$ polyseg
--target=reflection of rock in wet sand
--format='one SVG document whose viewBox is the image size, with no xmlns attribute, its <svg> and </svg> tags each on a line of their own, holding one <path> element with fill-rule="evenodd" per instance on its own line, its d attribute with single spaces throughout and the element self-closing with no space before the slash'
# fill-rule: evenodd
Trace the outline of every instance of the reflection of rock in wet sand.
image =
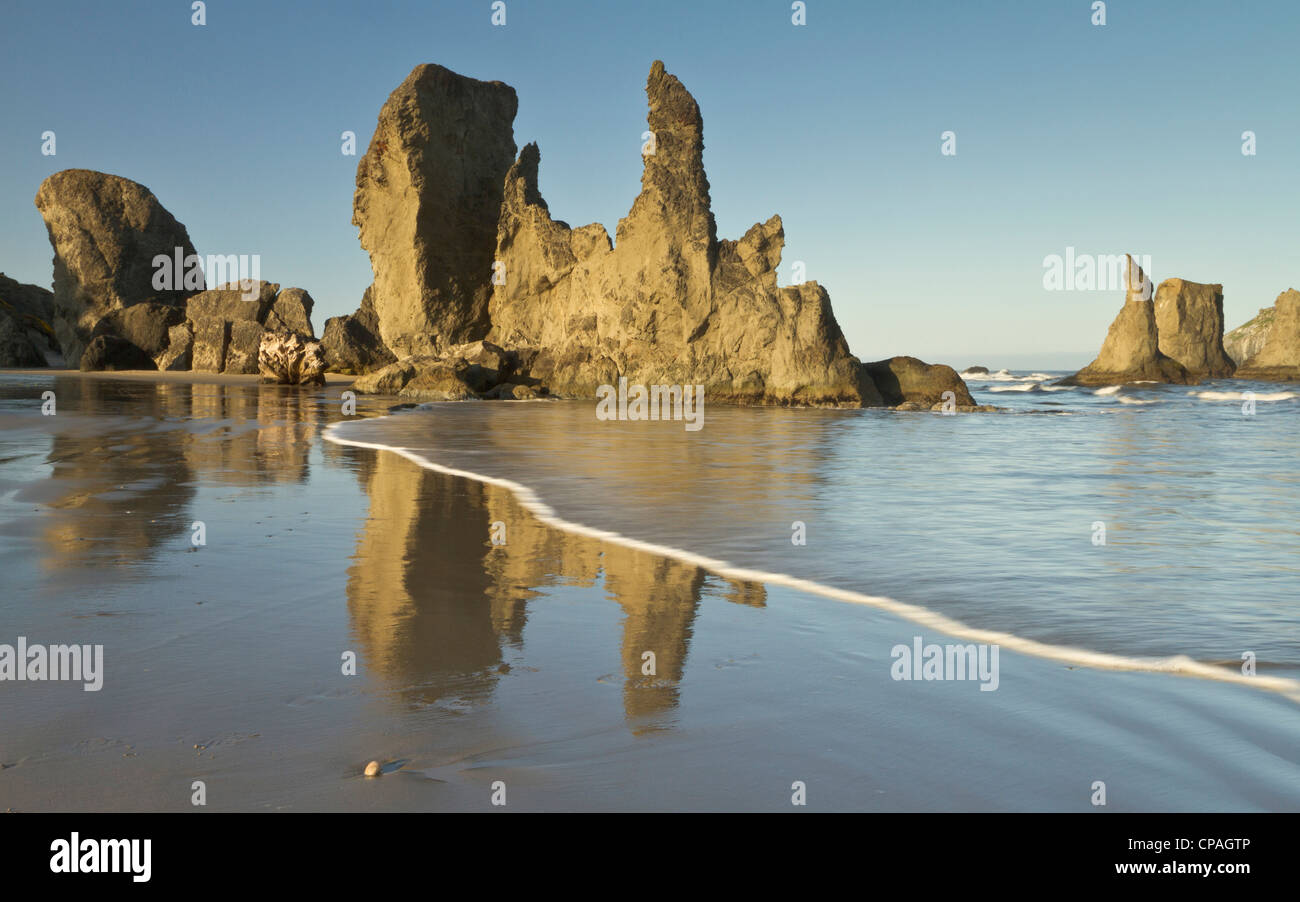
<svg viewBox="0 0 1300 902">
<path fill-rule="evenodd" d="M 42 565 L 51 571 L 99 566 L 131 566 L 166 542 L 174 541 L 190 527 L 186 509 L 196 490 L 183 452 L 188 434 L 179 424 L 174 428 L 159 428 L 156 419 L 172 416 L 165 390 L 181 386 L 135 385 L 80 379 L 55 379 L 54 389 L 60 411 L 47 460 L 58 497 L 50 500 L 42 536 L 47 552 Z M 78 411 L 103 413 L 129 408 L 131 417 L 96 416 L 94 420 L 75 418 Z"/>
<path fill-rule="evenodd" d="M 60 496 L 49 503 L 50 517 L 42 535 L 49 552 L 44 565 L 53 570 L 70 563 L 134 564 L 149 552 L 174 541 L 182 548 L 197 513 L 190 509 L 197 483 L 245 485 L 304 481 L 308 474 L 308 458 L 321 417 L 320 397 L 280 386 L 165 383 L 74 378 L 56 378 L 53 385 L 60 415 L 48 423 L 53 433 L 48 461 Z M 95 415 L 93 421 L 76 417 L 82 412 Z M 118 409 L 130 415 L 113 416 Z"/>
<path fill-rule="evenodd" d="M 428 471 L 392 453 L 359 452 L 356 460 L 370 497 L 370 515 L 360 536 L 349 580 L 349 608 L 366 663 L 410 697 L 426 703 L 457 694 L 461 698 L 494 688 L 503 646 L 522 647 L 526 603 L 548 585 L 594 585 L 603 576 L 608 595 L 625 611 L 621 641 L 625 715 L 635 731 L 656 729 L 675 707 L 705 573 L 697 567 L 547 527 L 531 516 L 507 490 Z M 763 587 L 733 585 L 726 597 L 738 603 L 762 605 Z M 504 523 L 506 544 L 495 547 L 490 540 L 492 523 Z M 644 673 L 646 651 L 654 654 L 654 674 Z"/>
</svg>

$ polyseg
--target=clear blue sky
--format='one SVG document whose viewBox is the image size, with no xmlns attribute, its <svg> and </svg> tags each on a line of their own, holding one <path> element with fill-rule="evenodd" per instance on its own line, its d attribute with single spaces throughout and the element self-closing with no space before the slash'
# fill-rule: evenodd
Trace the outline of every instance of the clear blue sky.
<svg viewBox="0 0 1300 902">
<path fill-rule="evenodd" d="M 787 238 L 782 283 L 794 259 L 827 288 L 854 352 L 867 360 L 903 352 L 951 364 L 1072 365 L 1093 357 L 1122 299 L 1115 292 L 1047 292 L 1042 287 L 1043 257 L 1064 252 L 1149 254 L 1155 282 L 1173 276 L 1224 284 L 1229 328 L 1300 282 L 1300 120 L 1295 49 L 1300 38 L 1300 3 L 1112 0 L 1104 28 L 1091 25 L 1091 0 L 896 2 L 807 0 L 807 26 L 792 26 L 789 0 L 507 1 L 507 26 L 492 27 L 490 0 L 346 3 L 209 0 L 206 27 L 191 26 L 190 0 L 115 3 L 4 0 L 0 38 L 0 269 L 18 280 L 50 285 L 52 253 L 32 197 L 47 174 L 71 167 L 100 169 L 142 182 L 186 225 L 200 254 L 259 253 L 263 278 L 308 289 L 318 302 L 315 321 L 354 310 L 372 276 L 349 219 L 357 158 L 340 154 L 340 132 L 354 130 L 363 153 L 385 99 L 417 63 L 435 62 L 472 77 L 506 81 L 519 92 L 516 144 L 536 140 L 542 152 L 540 184 L 553 215 L 575 226 L 599 220 L 612 232 L 639 190 L 646 73 L 656 57 L 694 93 L 704 114 L 707 169 L 720 236 L 733 238 L 776 211 L 783 216 Z M 940 155 L 941 132 L 957 133 L 957 156 Z M 57 157 L 39 153 L 44 130 L 57 133 Z M 1258 155 L 1240 153 L 1245 129 L 1257 133 Z"/>
</svg>

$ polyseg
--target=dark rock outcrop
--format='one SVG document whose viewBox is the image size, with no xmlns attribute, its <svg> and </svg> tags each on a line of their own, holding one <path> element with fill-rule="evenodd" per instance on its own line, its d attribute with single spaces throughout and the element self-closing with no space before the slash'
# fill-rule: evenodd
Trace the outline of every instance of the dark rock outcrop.
<svg viewBox="0 0 1300 902">
<path fill-rule="evenodd" d="M 374 309 L 372 285 L 366 289 L 359 309 L 352 315 L 333 317 L 326 320 L 321 342 L 329 371 L 352 375 L 359 375 L 376 370 L 395 362 L 396 358 L 384 344 L 379 334 L 378 318 Z"/>
<path fill-rule="evenodd" d="M 925 410 L 944 403 L 944 392 L 953 392 L 952 401 L 958 410 L 977 408 L 965 382 L 953 368 L 942 364 L 930 365 L 914 357 L 898 356 L 893 358 L 863 364 L 863 368 L 871 380 L 885 405 L 893 407 L 909 403 Z"/>
<path fill-rule="evenodd" d="M 512 125 L 518 104 L 514 89 L 500 82 L 485 82 L 462 76 L 435 64 L 418 65 L 382 106 L 372 141 L 357 168 L 353 223 L 359 227 L 361 245 L 370 253 L 374 277 L 373 301 L 382 340 L 398 356 L 441 353 L 450 345 L 485 337 L 488 330 L 488 300 L 492 291 L 493 255 L 505 175 L 516 154 Z"/>
<path fill-rule="evenodd" d="M 1277 297 L 1274 307 L 1275 313 L 1263 348 L 1236 371 L 1237 378 L 1277 381 L 1300 381 L 1300 291 L 1289 289 Z"/>
<path fill-rule="evenodd" d="M 1236 367 L 1224 348 L 1223 290 L 1220 284 L 1203 284 L 1177 278 L 1163 280 L 1156 290 L 1154 302 L 1159 351 L 1181 364 L 1192 376 L 1218 378 L 1231 377 Z"/>
<path fill-rule="evenodd" d="M 20 283 L 0 273 L 0 367 L 44 367 L 63 363 L 52 325 L 54 309 L 52 292 L 35 285 Z"/>
<path fill-rule="evenodd" d="M 101 333 L 93 338 L 83 352 L 79 361 L 79 367 L 82 371 L 157 370 L 155 362 L 151 356 L 132 342 L 112 334 Z"/>
<path fill-rule="evenodd" d="M 173 259 L 179 247 L 184 258 L 195 253 L 186 230 L 146 187 L 127 179 L 89 170 L 70 169 L 50 175 L 41 185 L 34 201 L 45 222 L 54 253 L 54 331 L 68 364 L 76 367 L 87 344 L 96 335 L 109 334 L 98 325 L 110 314 L 145 302 L 178 307 L 191 292 L 184 290 L 180 279 L 163 289 L 154 288 L 154 258 L 161 254 Z"/>
</svg>

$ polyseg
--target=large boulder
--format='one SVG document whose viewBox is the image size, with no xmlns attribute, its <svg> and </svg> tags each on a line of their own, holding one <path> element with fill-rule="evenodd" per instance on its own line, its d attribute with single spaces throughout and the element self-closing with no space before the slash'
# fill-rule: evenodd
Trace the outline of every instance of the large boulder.
<svg viewBox="0 0 1300 902">
<path fill-rule="evenodd" d="M 310 316 L 315 302 L 307 291 L 299 288 L 287 288 L 279 293 L 274 299 L 264 319 L 264 326 L 269 331 L 295 333 L 305 338 L 315 338 Z"/>
<path fill-rule="evenodd" d="M 958 409 L 971 409 L 977 406 L 961 376 L 951 367 L 940 364 L 928 364 L 914 357 L 898 356 L 889 359 L 867 363 L 862 365 L 885 405 L 896 406 L 907 404 L 926 409 L 952 401 Z M 944 393 L 952 392 L 952 399 L 944 399 Z"/>
<path fill-rule="evenodd" d="M 1154 307 L 1160 352 L 1182 364 L 1191 375 L 1219 379 L 1231 376 L 1236 367 L 1224 348 L 1223 290 L 1221 284 L 1203 284 L 1177 278 L 1161 281 L 1155 293 Z"/>
<path fill-rule="evenodd" d="M 103 334 L 119 337 L 135 345 L 152 358 L 160 357 L 168 348 L 172 328 L 184 322 L 186 317 L 185 308 L 153 302 L 145 302 L 109 312 L 95 327 L 93 337 Z"/>
<path fill-rule="evenodd" d="M 179 250 L 183 260 L 195 254 L 186 229 L 159 202 L 147 188 L 128 179 L 89 170 L 71 169 L 52 174 L 41 185 L 34 201 L 45 222 L 54 253 L 54 331 L 68 364 L 76 367 L 99 322 L 113 312 L 145 302 L 179 307 L 188 295 L 176 273 L 176 280 L 162 288 L 154 288 L 154 259 L 161 254 L 173 260 Z"/>
<path fill-rule="evenodd" d="M 1150 282 L 1132 257 L 1128 256 L 1126 273 L 1128 288 L 1124 305 L 1111 325 L 1098 357 L 1084 369 L 1062 380 L 1061 384 L 1086 385 L 1110 385 L 1141 381 L 1184 384 L 1194 384 L 1199 380 L 1180 363 L 1161 352 L 1154 303 L 1150 298 Z"/>
<path fill-rule="evenodd" d="M 325 382 L 325 362 L 319 342 L 303 338 L 300 333 L 294 331 L 266 332 L 261 339 L 258 357 L 258 370 L 262 377 L 262 381 L 288 385 L 319 385 Z"/>
<path fill-rule="evenodd" d="M 534 143 L 525 147 L 506 175 L 494 256 L 498 272 L 489 310 L 491 341 L 506 347 L 529 347 L 539 352 L 530 373 L 560 396 L 591 398 L 601 384 L 613 384 L 620 375 L 643 384 L 703 384 L 709 401 L 836 406 L 874 405 L 882 402 L 839 330 L 825 289 L 814 282 L 780 288 L 776 280 L 785 235 L 778 215 L 754 226 L 739 241 L 718 240 L 703 163 L 702 119 L 697 103 L 683 85 L 656 60 L 646 83 L 654 151 L 645 153 L 641 192 L 618 227 L 614 245 L 599 223 L 574 229 L 552 217 L 538 189 L 539 151 Z"/>
<path fill-rule="evenodd" d="M 0 273 L 0 367 L 41 367 L 62 365 L 63 361 L 52 325 L 54 309 L 52 292 L 35 285 L 20 283 Z"/>
<path fill-rule="evenodd" d="M 1240 366 L 1262 351 L 1267 341 L 1268 335 L 1276 314 L 1276 307 L 1260 308 L 1255 317 L 1225 334 L 1223 341 L 1226 352 L 1236 365 Z"/>
<path fill-rule="evenodd" d="M 518 106 L 515 90 L 504 83 L 477 81 L 434 64 L 418 65 L 383 105 L 371 143 L 357 168 L 353 223 L 359 227 L 361 245 L 369 252 L 374 276 L 374 303 L 381 339 L 398 356 L 439 353 L 452 344 L 483 338 L 487 332 L 494 250 L 504 179 L 516 153 L 512 124 Z"/>
<path fill-rule="evenodd" d="M 1300 292 L 1289 288 L 1277 298 L 1274 306 L 1275 314 L 1263 348 L 1236 371 L 1237 378 L 1279 381 L 1291 381 L 1300 380 Z"/>
<path fill-rule="evenodd" d="M 326 319 L 321 342 L 329 371 L 353 375 L 361 375 L 394 363 L 396 358 L 384 344 L 379 334 L 378 318 L 374 308 L 373 285 L 366 289 L 360 307 L 354 314 Z"/>
<path fill-rule="evenodd" d="M 357 378 L 351 386 L 356 392 L 394 395 L 418 402 L 465 400 L 473 399 L 495 387 L 486 380 L 481 369 L 462 358 L 423 355 L 405 358 L 381 369 Z"/>
</svg>

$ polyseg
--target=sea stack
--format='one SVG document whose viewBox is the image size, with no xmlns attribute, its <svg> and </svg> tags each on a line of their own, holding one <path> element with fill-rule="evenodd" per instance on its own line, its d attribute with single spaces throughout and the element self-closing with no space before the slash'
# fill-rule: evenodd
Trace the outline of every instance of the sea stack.
<svg viewBox="0 0 1300 902">
<path fill-rule="evenodd" d="M 1161 352 L 1156 317 L 1149 280 L 1131 255 L 1126 255 L 1126 296 L 1124 306 L 1111 325 L 1098 357 L 1084 369 L 1063 380 L 1061 384 L 1088 385 L 1109 385 L 1142 381 L 1183 384 L 1195 384 L 1198 380 L 1180 363 Z"/>
<path fill-rule="evenodd" d="M 1277 381 L 1289 381 L 1300 380 L 1300 293 L 1294 289 L 1289 289 L 1277 297 L 1274 307 L 1275 313 L 1263 348 L 1236 371 L 1237 378 Z"/>
<path fill-rule="evenodd" d="M 1230 377 L 1237 367 L 1224 348 L 1223 290 L 1221 284 L 1203 284 L 1177 278 L 1172 278 L 1161 282 L 1155 293 L 1155 313 L 1160 352 L 1183 365 L 1190 375 L 1211 378 Z"/>
<path fill-rule="evenodd" d="M 375 280 L 371 297 L 382 342 L 398 357 L 439 353 L 451 345 L 484 338 L 488 331 L 488 302 L 495 270 L 493 257 L 505 175 L 516 155 L 512 126 L 518 103 L 514 88 L 500 82 L 485 82 L 462 76 L 436 64 L 418 65 L 382 106 L 374 135 L 357 169 L 352 222 L 360 228 L 360 243 L 370 256 Z"/>
<path fill-rule="evenodd" d="M 184 225 L 177 221 L 145 186 L 121 177 L 83 169 L 69 169 L 51 175 L 41 185 L 34 201 L 45 223 L 54 250 L 54 322 L 51 324 L 68 366 L 79 366 L 82 354 L 93 338 L 102 335 L 124 339 L 151 357 L 159 349 L 139 347 L 138 340 L 143 336 L 167 336 L 168 328 L 177 318 L 173 311 L 180 309 L 189 293 L 176 285 L 155 289 L 153 260 L 159 254 L 171 259 L 179 252 L 183 258 L 196 254 Z M 113 348 L 124 350 L 134 363 L 142 359 L 124 344 L 110 341 L 101 343 L 105 352 Z M 138 304 L 150 304 L 149 315 L 124 317 L 122 312 Z M 141 334 L 123 334 L 124 325 L 140 325 Z M 174 321 L 153 329 L 155 317 Z"/>
<path fill-rule="evenodd" d="M 619 222 L 614 246 L 600 223 L 574 229 L 552 217 L 538 187 L 539 150 L 534 143 L 526 146 L 508 173 L 494 254 L 505 276 L 494 288 L 490 307 L 491 339 L 501 346 L 537 349 L 531 372 L 559 396 L 592 397 L 597 387 L 624 376 L 634 383 L 703 384 L 710 400 L 739 403 L 856 406 L 881 404 L 878 393 L 850 351 L 832 312 L 828 292 L 814 281 L 780 288 L 776 280 L 785 235 L 779 215 L 752 226 L 740 240 L 718 240 L 703 163 L 703 125 L 699 105 L 679 80 L 654 61 L 646 85 L 650 139 L 643 148 L 642 187 L 627 216 Z"/>
</svg>

